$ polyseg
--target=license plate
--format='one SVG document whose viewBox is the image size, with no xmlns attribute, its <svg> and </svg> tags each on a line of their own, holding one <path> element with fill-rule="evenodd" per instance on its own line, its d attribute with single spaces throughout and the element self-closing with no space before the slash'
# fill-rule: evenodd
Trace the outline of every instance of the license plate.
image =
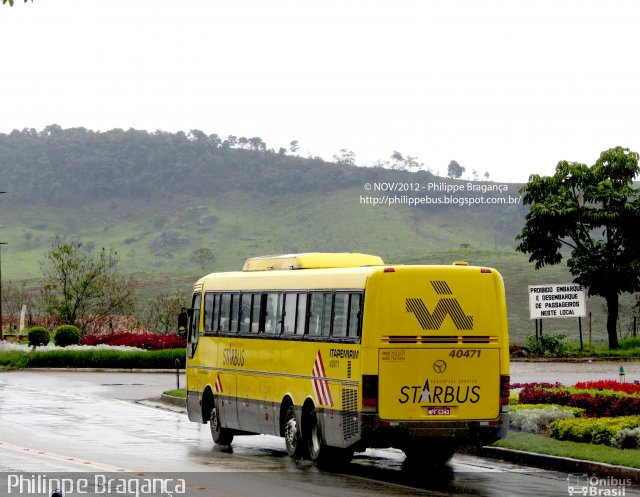
<svg viewBox="0 0 640 497">
<path fill-rule="evenodd" d="M 427 414 L 430 416 L 448 416 L 452 413 L 449 407 L 427 407 Z"/>
</svg>

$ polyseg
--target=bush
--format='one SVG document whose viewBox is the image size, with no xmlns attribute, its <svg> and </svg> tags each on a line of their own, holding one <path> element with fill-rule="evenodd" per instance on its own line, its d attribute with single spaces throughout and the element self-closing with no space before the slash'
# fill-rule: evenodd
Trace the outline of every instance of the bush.
<svg viewBox="0 0 640 497">
<path fill-rule="evenodd" d="M 61 325 L 56 329 L 54 337 L 54 342 L 56 346 L 61 347 L 65 347 L 71 345 L 79 345 L 81 338 L 81 333 L 79 329 L 75 326 L 71 325 Z"/>
<path fill-rule="evenodd" d="M 49 331 L 45 328 L 41 326 L 36 326 L 31 328 L 27 331 L 28 341 L 29 346 L 35 347 L 42 346 L 46 346 L 50 341 L 51 336 Z"/>
<path fill-rule="evenodd" d="M 624 416 L 626 417 L 604 418 L 578 418 L 564 419 L 553 421 L 550 425 L 550 436 L 559 440 L 565 440 L 585 443 L 589 443 L 607 445 L 611 445 L 613 440 L 623 429 L 632 429 L 640 426 L 640 416 Z"/>
<path fill-rule="evenodd" d="M 512 408 L 510 414 L 510 427 L 518 431 L 522 431 L 530 433 L 539 433 L 547 431 L 550 423 L 555 420 L 569 418 L 579 417 L 584 413 L 583 409 L 574 408 L 556 405 L 535 405 L 521 404 Z"/>
<path fill-rule="evenodd" d="M 629 338 L 621 340 L 620 339 L 619 346 L 620 348 L 626 350 L 640 348 L 640 337 L 636 337 L 634 338 Z"/>
<path fill-rule="evenodd" d="M 612 438 L 611 443 L 612 446 L 621 449 L 640 449 L 640 426 L 635 428 L 624 428 L 621 430 Z"/>
<path fill-rule="evenodd" d="M 532 356 L 543 356 L 547 355 L 558 356 L 562 356 L 566 354 L 566 345 L 563 343 L 566 336 L 561 334 L 557 335 L 543 334 L 536 339 L 535 335 L 528 335 L 526 346 Z"/>
</svg>

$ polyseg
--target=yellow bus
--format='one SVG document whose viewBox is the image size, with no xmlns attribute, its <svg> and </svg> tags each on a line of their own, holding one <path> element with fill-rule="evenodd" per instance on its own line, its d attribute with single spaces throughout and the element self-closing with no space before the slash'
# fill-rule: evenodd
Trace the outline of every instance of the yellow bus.
<svg viewBox="0 0 640 497">
<path fill-rule="evenodd" d="M 195 282 L 191 307 L 179 320 L 188 337 L 186 369 L 188 418 L 193 422 L 209 423 L 213 439 L 216 444 L 231 444 L 234 435 L 267 434 L 283 437 L 288 454 L 295 458 L 307 458 L 317 462 L 344 461 L 369 447 L 394 447 L 425 462 L 444 464 L 459 446 L 485 445 L 505 436 L 509 423 L 509 358 L 506 304 L 503 281 L 497 270 L 458 263 L 451 265 L 387 265 L 377 256 L 347 253 L 308 253 L 248 259 L 242 271 L 210 274 Z"/>
</svg>

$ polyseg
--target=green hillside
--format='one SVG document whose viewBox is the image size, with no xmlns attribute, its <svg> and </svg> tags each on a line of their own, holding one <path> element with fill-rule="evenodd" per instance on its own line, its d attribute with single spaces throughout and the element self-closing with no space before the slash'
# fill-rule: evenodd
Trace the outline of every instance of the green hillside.
<svg viewBox="0 0 640 497">
<path fill-rule="evenodd" d="M 429 173 L 339 165 L 269 150 L 259 138 L 224 140 L 214 135 L 113 130 L 102 134 L 82 129 L 63 130 L 53 126 L 39 133 L 31 129 L 0 136 L 0 189 L 9 192 L 0 198 L 0 240 L 9 243 L 2 248 L 2 278 L 16 280 L 40 277 L 44 255 L 56 240 L 81 242 L 86 250 L 115 249 L 120 257 L 120 271 L 139 274 L 157 291 L 165 284 L 186 287 L 202 270 L 190 259 L 195 248 L 210 247 L 217 259 L 206 271 L 238 270 L 248 256 L 307 251 L 356 251 L 380 255 L 388 262 L 413 263 L 447 263 L 462 259 L 478 265 L 496 267 L 503 275 L 508 293 L 510 325 L 514 341 L 522 342 L 534 329 L 528 318 L 526 290 L 528 284 L 572 281 L 564 265 L 536 272 L 525 256 L 514 251 L 514 238 L 524 223 L 525 208 L 520 205 L 373 205 L 368 199 L 386 196 L 444 198 L 447 194 L 427 185 L 456 185 L 464 190 L 448 196 L 477 198 L 516 197 L 519 185 L 503 185 L 503 192 L 468 192 L 469 182 L 437 178 Z M 592 302 L 594 338 L 601 343 L 605 338 L 602 305 L 599 299 Z M 545 321 L 545 331 L 569 329 L 568 335 L 577 336 L 577 320 Z M 420 190 L 376 192 L 375 185 L 381 183 L 416 187 Z M 629 314 L 622 311 L 621 326 L 626 328 Z M 493 183 L 473 183 L 486 188 Z"/>
</svg>

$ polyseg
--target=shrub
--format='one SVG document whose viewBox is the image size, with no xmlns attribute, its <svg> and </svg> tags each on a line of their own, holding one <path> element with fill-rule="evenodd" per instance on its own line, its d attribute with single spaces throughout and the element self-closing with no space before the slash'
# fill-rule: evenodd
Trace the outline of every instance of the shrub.
<svg viewBox="0 0 640 497">
<path fill-rule="evenodd" d="M 565 355 L 566 351 L 566 346 L 563 342 L 566 337 L 561 334 L 557 335 L 543 334 L 536 339 L 535 335 L 528 335 L 526 346 L 532 356 L 544 356 L 546 355 L 561 356 Z"/>
<path fill-rule="evenodd" d="M 510 413 L 511 427 L 516 430 L 531 433 L 538 433 L 547 431 L 550 423 L 556 420 L 561 419 L 578 417 L 585 413 L 583 409 L 574 408 L 556 405 L 533 405 L 521 404 L 512 408 Z"/>
<path fill-rule="evenodd" d="M 49 331 L 45 328 L 41 326 L 36 326 L 29 329 L 27 333 L 29 346 L 35 347 L 42 346 L 46 346 L 50 341 L 51 336 Z"/>
<path fill-rule="evenodd" d="M 614 438 L 621 430 L 635 428 L 640 426 L 640 416 L 624 416 L 626 417 L 604 418 L 579 418 L 563 419 L 551 422 L 549 426 L 551 437 L 561 440 L 607 445 L 611 445 Z"/>
<path fill-rule="evenodd" d="M 619 341 L 619 347 L 622 349 L 628 350 L 638 348 L 640 348 L 640 337 L 636 337 L 634 338 L 630 338 L 624 339 Z"/>
<path fill-rule="evenodd" d="M 624 428 L 621 430 L 612 438 L 611 443 L 612 446 L 621 449 L 640 449 L 640 426 L 635 428 Z"/>
<path fill-rule="evenodd" d="M 71 345 L 79 345 L 81 338 L 81 333 L 79 329 L 75 326 L 71 325 L 61 325 L 56 329 L 54 337 L 54 342 L 56 346 L 61 347 L 65 347 Z"/>
</svg>

